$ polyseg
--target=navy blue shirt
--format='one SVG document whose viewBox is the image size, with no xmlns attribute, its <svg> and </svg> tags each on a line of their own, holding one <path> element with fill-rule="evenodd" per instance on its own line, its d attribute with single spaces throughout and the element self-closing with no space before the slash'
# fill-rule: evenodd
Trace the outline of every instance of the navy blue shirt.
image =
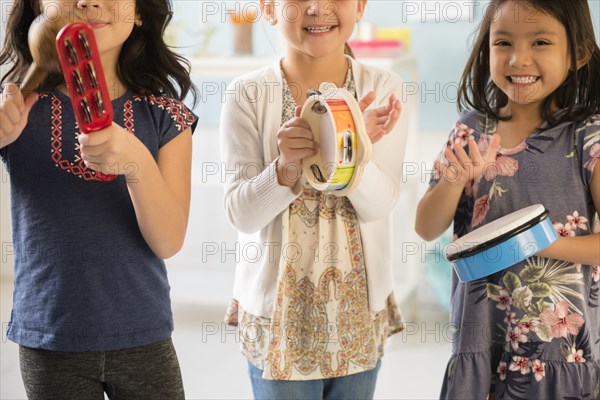
<svg viewBox="0 0 600 400">
<path fill-rule="evenodd" d="M 173 325 L 169 294 L 170 290 L 165 265 L 145 243 L 139 228 L 123 175 L 110 182 L 100 180 L 94 171 L 86 168 L 79 155 L 77 136 L 78 132 L 69 97 L 56 90 L 39 98 L 30 114 L 28 124 L 19 139 L 0 151 L 11 178 L 11 206 L 15 260 L 14 304 L 8 330 L 8 339 L 25 346 L 60 351 L 106 351 L 139 346 L 167 339 L 171 336 Z M 195 129 L 197 117 L 179 101 L 166 97 L 135 96 L 129 93 L 112 102 L 116 123 L 138 137 L 156 158 L 160 148 L 189 127 Z M 123 167 L 135 169 L 135 165 Z"/>
</svg>

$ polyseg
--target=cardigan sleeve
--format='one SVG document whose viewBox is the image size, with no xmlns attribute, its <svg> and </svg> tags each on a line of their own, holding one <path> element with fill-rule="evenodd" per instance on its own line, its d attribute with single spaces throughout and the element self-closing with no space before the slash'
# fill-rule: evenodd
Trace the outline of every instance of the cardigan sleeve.
<svg viewBox="0 0 600 400">
<path fill-rule="evenodd" d="M 276 172 L 276 160 L 266 164 L 263 149 L 263 139 L 269 132 L 259 132 L 259 124 L 256 107 L 259 102 L 255 101 L 258 87 L 256 83 L 237 79 L 232 82 L 227 89 L 227 96 L 223 105 L 220 124 L 221 154 L 223 162 L 224 192 L 224 206 L 228 220 L 238 231 L 249 234 L 259 231 L 270 223 L 298 197 L 298 191 L 279 184 Z"/>
<path fill-rule="evenodd" d="M 372 160 L 365 168 L 361 182 L 355 191 L 348 196 L 361 219 L 365 221 L 372 221 L 389 217 L 393 210 L 399 197 L 404 157 L 408 134 L 408 116 L 407 103 L 403 102 L 401 106 L 401 114 L 399 120 L 391 132 L 384 136 L 380 141 L 373 145 Z M 375 86 L 375 91 L 377 98 L 377 107 L 387 104 L 389 96 L 393 93 L 402 101 L 402 81 L 396 74 L 386 73 L 384 77 Z"/>
</svg>

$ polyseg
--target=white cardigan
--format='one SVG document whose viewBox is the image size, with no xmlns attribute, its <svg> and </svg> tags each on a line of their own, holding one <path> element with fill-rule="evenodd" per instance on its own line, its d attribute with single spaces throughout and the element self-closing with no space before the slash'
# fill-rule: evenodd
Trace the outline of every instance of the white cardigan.
<svg viewBox="0 0 600 400">
<path fill-rule="evenodd" d="M 237 78 L 228 87 L 220 121 L 221 151 L 224 163 L 225 191 L 224 204 L 228 220 L 239 232 L 238 252 L 239 256 L 235 276 L 233 296 L 245 310 L 256 316 L 270 317 L 275 309 L 276 299 L 278 267 L 281 255 L 282 228 L 282 214 L 300 194 L 298 185 L 293 189 L 279 185 L 275 169 L 278 152 L 276 135 L 281 125 L 283 84 L 279 61 L 267 67 Z M 361 183 L 353 193 L 348 196 L 358 215 L 366 266 L 370 307 L 374 311 L 385 309 L 387 297 L 392 293 L 394 284 L 391 251 L 391 214 L 399 196 L 403 160 L 408 132 L 407 109 L 403 102 L 400 120 L 392 131 L 373 146 L 372 161 L 366 166 Z M 370 91 L 376 92 L 376 107 L 386 105 L 390 94 L 394 93 L 402 101 L 402 81 L 396 74 L 366 66 L 350 58 L 358 99 Z M 325 249 L 321 249 L 321 254 L 325 255 Z"/>
</svg>

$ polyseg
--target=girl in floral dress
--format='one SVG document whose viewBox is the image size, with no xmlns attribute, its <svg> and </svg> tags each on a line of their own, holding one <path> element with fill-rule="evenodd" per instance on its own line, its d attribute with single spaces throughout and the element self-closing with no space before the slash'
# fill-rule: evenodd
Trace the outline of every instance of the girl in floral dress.
<svg viewBox="0 0 600 400">
<path fill-rule="evenodd" d="M 367 0 L 306 1 L 294 0 L 265 0 L 260 3 L 267 21 L 280 27 L 287 44 L 284 58 L 265 68 L 234 80 L 228 89 L 221 120 L 222 152 L 228 173 L 225 185 L 225 206 L 228 218 L 238 231 L 242 253 L 236 269 L 232 303 L 225 321 L 239 328 L 242 351 L 247 359 L 254 397 L 267 399 L 372 398 L 386 336 L 402 329 L 398 307 L 394 299 L 389 226 L 391 213 L 398 198 L 407 126 L 406 113 L 400 114 L 401 79 L 394 74 L 363 65 L 345 54 L 345 44 L 363 13 Z M 318 89 L 321 82 L 332 82 L 353 94 L 363 109 L 377 98 L 377 107 L 364 111 L 368 133 L 373 143 L 373 155 L 357 188 L 346 196 L 315 190 L 301 173 L 301 159 L 316 153 L 318 146 L 306 121 L 299 117 L 299 107 L 304 103 L 308 89 Z"/>
<path fill-rule="evenodd" d="M 538 202 L 548 209 L 559 238 L 554 244 L 532 257 L 505 270 L 472 282 L 461 282 L 453 275 L 451 317 L 455 330 L 452 356 L 446 370 L 441 395 L 444 399 L 600 399 L 600 227 L 597 221 L 600 198 L 600 51 L 595 41 L 587 0 L 533 0 L 529 1 L 491 0 L 461 82 L 459 104 L 463 112 L 435 165 L 435 173 L 430 187 L 418 206 L 416 230 L 425 240 L 434 240 L 454 222 L 454 233 L 457 238 L 502 216 Z"/>
</svg>

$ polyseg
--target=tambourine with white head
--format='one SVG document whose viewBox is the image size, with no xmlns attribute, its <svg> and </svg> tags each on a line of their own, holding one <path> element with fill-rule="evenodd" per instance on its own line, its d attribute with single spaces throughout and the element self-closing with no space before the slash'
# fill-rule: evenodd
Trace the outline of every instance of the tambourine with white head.
<svg viewBox="0 0 600 400">
<path fill-rule="evenodd" d="M 514 265 L 541 251 L 557 240 L 558 236 L 548 216 L 548 212 L 543 205 L 537 204 L 517 211 L 495 220 L 465 235 L 448 245 L 446 252 L 446 259 L 452 263 L 460 281 L 471 281 L 485 277 Z"/>
<path fill-rule="evenodd" d="M 301 112 L 301 116 L 310 126 L 315 140 L 320 146 L 319 152 L 315 155 L 302 160 L 304 173 L 310 185 L 319 191 L 329 191 L 340 196 L 349 195 L 360 182 L 364 168 L 370 160 L 372 151 L 372 146 L 366 131 L 365 123 L 359 105 L 353 96 L 345 89 L 336 87 L 334 83 L 321 83 L 319 92 L 310 92 Z"/>
</svg>

